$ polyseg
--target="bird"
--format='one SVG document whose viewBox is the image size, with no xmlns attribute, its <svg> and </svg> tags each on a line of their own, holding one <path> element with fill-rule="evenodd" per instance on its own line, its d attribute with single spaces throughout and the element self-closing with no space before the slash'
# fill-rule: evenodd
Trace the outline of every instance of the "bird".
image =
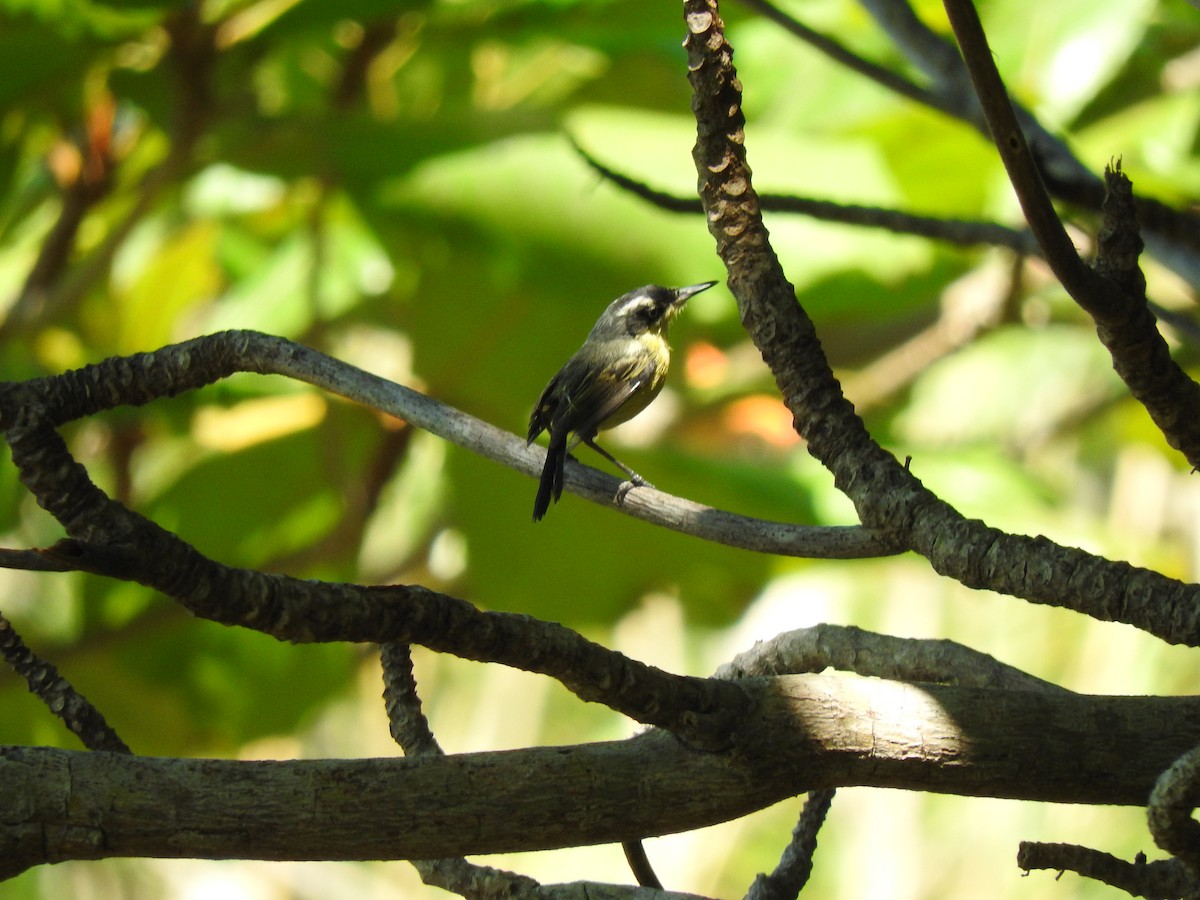
<svg viewBox="0 0 1200 900">
<path fill-rule="evenodd" d="M 594 442 L 598 431 L 626 422 L 646 408 L 662 389 L 670 364 L 670 349 L 667 339 L 668 325 L 692 296 L 716 285 L 716 280 L 680 288 L 646 285 L 626 293 L 609 304 L 593 326 L 582 346 L 572 355 L 544 389 L 530 416 L 527 445 L 548 430 L 549 444 L 533 511 L 533 522 L 541 520 L 552 502 L 557 502 L 563 491 L 565 456 L 581 442 L 617 466 L 629 479 L 617 496 L 618 503 L 632 487 L 651 485 L 643 478 Z"/>
</svg>

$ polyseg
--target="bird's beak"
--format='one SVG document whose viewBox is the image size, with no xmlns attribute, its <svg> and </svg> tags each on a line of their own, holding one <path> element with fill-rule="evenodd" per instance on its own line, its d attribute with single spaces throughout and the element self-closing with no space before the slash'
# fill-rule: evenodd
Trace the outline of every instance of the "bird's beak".
<svg viewBox="0 0 1200 900">
<path fill-rule="evenodd" d="M 679 288 L 675 290 L 676 298 L 674 305 L 676 309 L 680 309 L 689 298 L 716 285 L 716 280 L 690 286 Z"/>
</svg>

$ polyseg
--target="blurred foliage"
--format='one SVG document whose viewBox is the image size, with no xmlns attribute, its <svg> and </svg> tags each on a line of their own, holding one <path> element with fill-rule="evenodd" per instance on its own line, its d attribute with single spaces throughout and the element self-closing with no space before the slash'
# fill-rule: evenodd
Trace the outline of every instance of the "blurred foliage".
<svg viewBox="0 0 1200 900">
<path fill-rule="evenodd" d="M 7 0 L 0 5 L 0 308 L 6 379 L 27 378 L 225 328 L 255 328 L 295 338 L 522 434 L 532 400 L 611 298 L 646 281 L 680 285 L 722 276 L 701 216 L 664 214 L 600 181 L 570 148 L 569 136 L 607 164 L 681 197 L 694 190 L 691 120 L 678 5 L 628 0 L 416 0 L 412 2 Z M 914 559 L 838 564 L 778 560 L 696 543 L 567 496 L 538 527 L 528 521 L 535 483 L 375 414 L 281 380 L 242 376 L 189 395 L 69 426 L 70 444 L 104 488 L 224 563 L 331 579 L 419 581 L 490 607 L 557 619 L 667 669 L 703 673 L 756 639 L 822 620 L 962 641 L 1080 691 L 1195 691 L 1196 661 L 1133 633 L 945 584 Z M 1118 383 L 1087 324 L 1035 261 L 1018 268 L 1007 255 L 777 215 L 768 221 L 776 248 L 838 371 L 876 436 L 963 513 L 1194 578 L 1199 542 L 1194 482 Z M 1 572 L 0 608 L 29 642 L 93 699 L 137 752 L 196 755 L 389 754 L 374 665 L 361 647 L 287 647 L 256 634 L 192 620 L 160 597 L 90 577 Z M 746 94 L 747 140 L 759 190 L 1016 222 L 1016 208 L 990 147 L 972 130 L 895 98 L 795 41 L 774 25 L 731 4 L 725 10 Z M 1182 0 L 992 1 L 979 3 L 1000 65 L 1016 95 L 1068 139 L 1094 171 L 1118 155 L 1138 187 L 1180 204 L 1200 195 L 1200 16 Z M 678 359 L 666 395 L 610 444 L 665 490 L 742 512 L 796 522 L 851 523 L 854 515 L 797 439 L 724 290 L 699 295 L 673 330 Z M 1147 844 L 1133 811 L 1069 816 L 1030 805 L 995 804 L 986 829 L 963 829 L 981 802 L 903 797 L 881 812 L 851 791 L 836 802 L 815 868 L 820 896 L 972 896 L 987 865 L 995 895 L 1109 896 L 1073 878 L 1029 889 L 1009 864 L 1017 839 L 1091 840 L 1126 857 Z M 619 736 L 624 725 L 535 678 L 423 656 L 418 661 L 435 728 L 452 750 Z M 784 844 L 792 808 L 650 845 L 669 887 L 737 896 Z M 61 866 L 5 884 L 6 896 L 193 896 L 227 867 L 178 864 Z M 244 865 L 238 896 L 360 896 L 371 870 L 401 894 L 414 888 L 406 866 L 306 868 Z M 847 0 L 791 4 L 806 22 L 887 65 L 909 68 L 861 8 Z M 0 743 L 75 744 L 12 675 L 0 675 Z M 6 547 L 47 545 L 60 533 L 0 465 L 0 527 Z M 545 878 L 623 878 L 614 848 L 512 861 Z M 1149 261 L 1150 294 L 1167 307 L 1189 307 L 1195 291 Z M 919 14 L 945 32 L 940 3 L 921 0 Z"/>
</svg>

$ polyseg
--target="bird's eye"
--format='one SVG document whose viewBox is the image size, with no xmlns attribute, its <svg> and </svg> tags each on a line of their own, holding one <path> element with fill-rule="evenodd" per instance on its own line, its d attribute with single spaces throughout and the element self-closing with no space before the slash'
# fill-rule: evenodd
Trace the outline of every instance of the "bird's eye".
<svg viewBox="0 0 1200 900">
<path fill-rule="evenodd" d="M 639 298 L 639 300 L 629 308 L 628 315 L 632 318 L 648 325 L 653 323 L 661 316 L 661 312 L 657 304 L 648 298 Z"/>
</svg>

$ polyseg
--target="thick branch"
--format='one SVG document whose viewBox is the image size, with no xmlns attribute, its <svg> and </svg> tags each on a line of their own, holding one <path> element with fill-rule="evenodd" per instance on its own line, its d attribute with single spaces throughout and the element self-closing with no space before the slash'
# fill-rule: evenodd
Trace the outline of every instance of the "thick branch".
<svg viewBox="0 0 1200 900">
<path fill-rule="evenodd" d="M 756 701 L 756 714 L 739 733 L 736 748 L 721 754 L 692 751 L 664 732 L 650 732 L 623 742 L 411 759 L 263 762 L 163 759 L 11 747 L 0 753 L 0 871 L 7 876 L 44 862 L 126 856 L 292 859 L 374 859 L 427 858 L 607 843 L 680 831 L 739 817 L 806 790 L 846 784 L 1072 803 L 1143 804 L 1161 770 L 1200 740 L 1200 698 L 1105 697 L 912 685 L 840 675 L 811 675 L 749 680 L 741 685 Z"/>
<path fill-rule="evenodd" d="M 1127 564 L 1104 560 L 1077 549 L 1060 546 L 1045 538 L 1010 535 L 963 516 L 925 488 L 907 468 L 873 441 L 835 379 L 811 321 L 797 300 L 771 247 L 747 166 L 741 91 L 715 0 L 686 0 L 689 65 L 698 138 L 693 154 L 709 227 L 728 272 L 728 284 L 738 302 L 743 323 L 773 374 L 799 433 L 807 439 L 809 451 L 833 472 L 837 486 L 853 501 L 863 524 L 927 557 L 935 570 L 970 587 L 989 589 L 1037 602 L 1078 610 L 1100 620 L 1128 622 L 1169 642 L 1200 644 L 1200 589 Z"/>
<path fill-rule="evenodd" d="M 320 582 L 227 567 L 209 559 L 181 539 L 107 497 L 71 457 L 60 434 L 37 420 L 38 405 L 34 403 L 6 409 L 7 435 L 20 476 L 41 505 L 57 518 L 71 537 L 45 552 L 76 569 L 145 584 L 171 596 L 196 615 L 222 623 L 252 628 L 285 641 L 411 642 L 467 659 L 499 663 L 554 677 L 584 700 L 600 702 L 645 724 L 659 725 L 701 746 L 724 747 L 746 708 L 746 697 L 731 683 L 673 675 L 607 649 L 562 626 L 519 615 L 481 611 L 465 601 L 416 586 L 365 587 L 357 585 Z"/>
</svg>

